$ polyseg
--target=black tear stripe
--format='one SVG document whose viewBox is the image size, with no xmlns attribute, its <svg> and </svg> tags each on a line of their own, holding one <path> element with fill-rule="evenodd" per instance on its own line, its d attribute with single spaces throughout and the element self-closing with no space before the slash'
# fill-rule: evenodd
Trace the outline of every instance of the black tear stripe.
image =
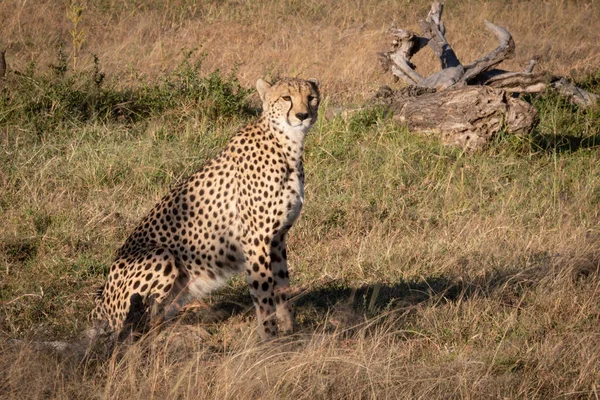
<svg viewBox="0 0 600 400">
<path fill-rule="evenodd" d="M 290 106 L 287 112 L 286 113 L 286 121 L 288 125 L 291 125 L 291 122 L 289 117 L 292 110 L 294 106 L 293 99 L 293 97 L 290 101 Z"/>
</svg>

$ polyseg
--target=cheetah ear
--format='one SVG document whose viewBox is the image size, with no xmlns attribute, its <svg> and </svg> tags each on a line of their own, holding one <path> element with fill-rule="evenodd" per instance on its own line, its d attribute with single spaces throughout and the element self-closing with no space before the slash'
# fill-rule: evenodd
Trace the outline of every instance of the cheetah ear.
<svg viewBox="0 0 600 400">
<path fill-rule="evenodd" d="M 256 86 L 257 90 L 262 101 L 265 102 L 266 94 L 268 90 L 272 87 L 272 85 L 266 81 L 262 79 L 258 79 Z"/>
<path fill-rule="evenodd" d="M 318 88 L 320 83 L 319 82 L 316 78 L 311 78 L 307 80 L 307 81 L 311 83 L 317 88 Z"/>
</svg>

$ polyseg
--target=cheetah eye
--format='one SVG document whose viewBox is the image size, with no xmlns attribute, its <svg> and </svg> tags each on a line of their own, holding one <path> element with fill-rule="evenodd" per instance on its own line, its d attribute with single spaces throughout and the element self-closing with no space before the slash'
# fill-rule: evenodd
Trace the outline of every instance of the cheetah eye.
<svg viewBox="0 0 600 400">
<path fill-rule="evenodd" d="M 286 101 L 290 101 L 292 100 L 290 96 L 282 96 L 282 99 Z"/>
</svg>

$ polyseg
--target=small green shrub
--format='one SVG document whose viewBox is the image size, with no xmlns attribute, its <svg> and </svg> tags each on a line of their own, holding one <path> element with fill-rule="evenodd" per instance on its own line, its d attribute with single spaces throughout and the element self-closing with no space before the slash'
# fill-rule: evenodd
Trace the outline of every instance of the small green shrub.
<svg viewBox="0 0 600 400">
<path fill-rule="evenodd" d="M 353 114 L 350 119 L 348 123 L 349 130 L 352 132 L 360 132 L 375 125 L 381 124 L 385 120 L 387 112 L 385 107 L 377 106 L 373 106 L 361 110 Z"/>
<path fill-rule="evenodd" d="M 183 61 L 170 73 L 151 83 L 142 82 L 139 86 L 120 88 L 106 82 L 105 75 L 100 71 L 99 60 L 94 55 L 94 66 L 90 72 L 73 72 L 68 70 L 67 57 L 59 47 L 57 65 L 51 65 L 46 73 L 39 73 L 33 63 L 24 73 L 13 73 L 0 94 L 0 124 L 13 124 L 31 130 L 39 135 L 54 131 L 65 125 L 92 122 L 132 123 L 151 116 L 163 114 L 167 111 L 193 107 L 199 110 L 202 117 L 215 121 L 254 113 L 247 100 L 251 90 L 241 87 L 236 77 L 236 69 L 224 76 L 218 69 L 205 76 L 200 75 L 204 54 L 192 63 L 193 50 L 185 52 Z"/>
</svg>

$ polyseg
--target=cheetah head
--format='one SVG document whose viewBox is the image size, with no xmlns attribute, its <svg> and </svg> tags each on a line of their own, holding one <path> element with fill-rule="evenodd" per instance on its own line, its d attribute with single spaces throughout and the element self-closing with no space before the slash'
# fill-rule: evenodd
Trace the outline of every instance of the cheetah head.
<svg viewBox="0 0 600 400">
<path fill-rule="evenodd" d="M 266 115 L 270 122 L 285 131 L 292 130 L 298 132 L 306 133 L 316 121 L 320 97 L 317 80 L 313 78 L 307 80 L 291 78 L 285 78 L 272 85 L 260 78 L 257 82 L 257 89 L 263 104 L 263 114 Z"/>
</svg>

